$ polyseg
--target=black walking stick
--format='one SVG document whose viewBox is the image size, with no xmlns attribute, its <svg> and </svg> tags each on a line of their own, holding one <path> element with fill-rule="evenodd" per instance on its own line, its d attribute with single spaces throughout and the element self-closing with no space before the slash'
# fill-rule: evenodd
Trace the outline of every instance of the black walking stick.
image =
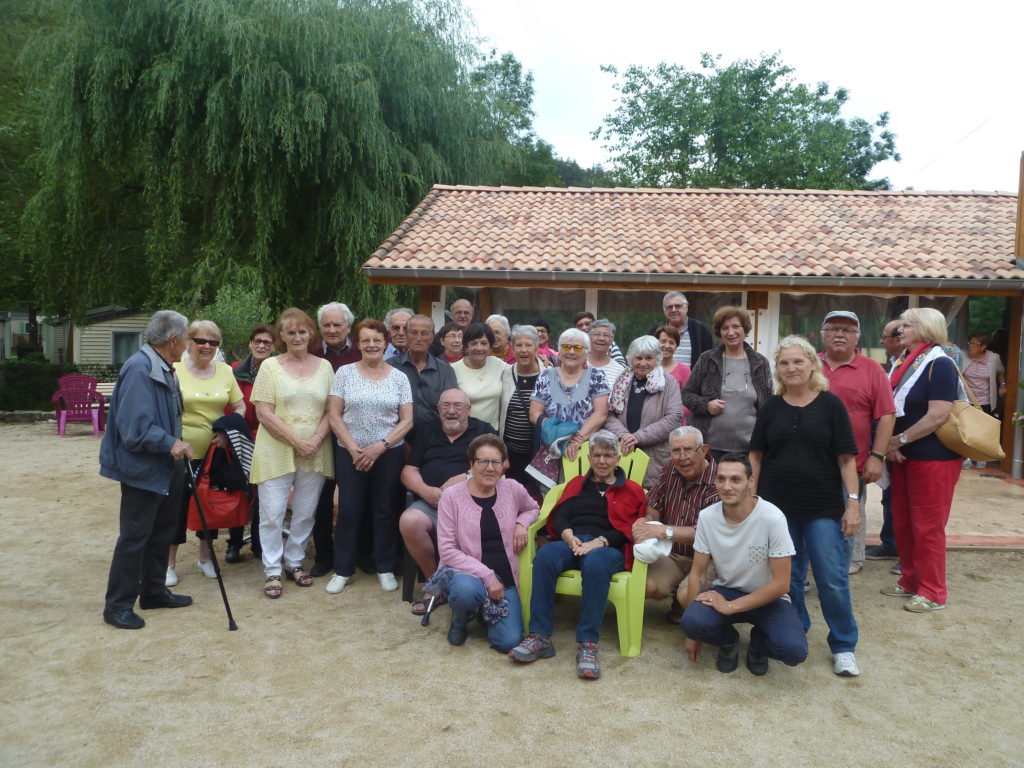
<svg viewBox="0 0 1024 768">
<path fill-rule="evenodd" d="M 186 466 L 186 472 L 193 495 L 206 540 L 209 545 L 209 551 L 229 622 L 229 630 L 234 631 L 239 629 L 232 615 L 218 562 L 210 535 L 198 490 L 196 479 L 189 462 Z"/>
</svg>

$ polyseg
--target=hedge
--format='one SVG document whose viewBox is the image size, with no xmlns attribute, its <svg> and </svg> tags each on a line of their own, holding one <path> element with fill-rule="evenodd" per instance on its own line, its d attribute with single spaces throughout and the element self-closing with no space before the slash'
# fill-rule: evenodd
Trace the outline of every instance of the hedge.
<svg viewBox="0 0 1024 768">
<path fill-rule="evenodd" d="M 0 410 L 48 410 L 52 408 L 51 397 L 58 389 L 57 382 L 60 377 L 69 373 L 81 372 L 103 381 L 115 381 L 119 366 L 82 364 L 81 366 L 46 362 L 16 360 L 0 361 Z"/>
</svg>

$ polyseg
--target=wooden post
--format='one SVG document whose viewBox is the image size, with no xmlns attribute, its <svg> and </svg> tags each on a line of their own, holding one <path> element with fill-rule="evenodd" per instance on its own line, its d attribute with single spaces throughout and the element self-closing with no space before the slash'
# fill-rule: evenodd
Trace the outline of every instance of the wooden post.
<svg viewBox="0 0 1024 768">
<path fill-rule="evenodd" d="M 1001 437 L 1001 443 L 1007 454 L 1001 465 L 1002 470 L 1013 473 L 1012 458 L 1014 451 L 1015 428 L 1009 417 L 1018 409 L 1020 400 L 1019 377 L 1021 358 L 1021 346 L 1022 322 L 1024 314 L 1024 297 L 1016 296 L 1009 299 L 1010 325 L 1008 329 L 1008 337 L 1010 341 L 1007 352 L 1006 376 L 1006 393 L 1004 399 L 1004 404 Z"/>
</svg>

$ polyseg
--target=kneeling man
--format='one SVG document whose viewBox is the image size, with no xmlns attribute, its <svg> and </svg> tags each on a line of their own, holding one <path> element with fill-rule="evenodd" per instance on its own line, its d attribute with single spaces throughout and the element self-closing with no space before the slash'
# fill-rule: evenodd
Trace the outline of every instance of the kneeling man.
<svg viewBox="0 0 1024 768">
<path fill-rule="evenodd" d="M 694 561 L 687 584 L 679 589 L 678 599 L 686 608 L 680 625 L 686 636 L 686 652 L 692 661 L 698 662 L 702 641 L 719 647 L 716 668 L 723 673 L 733 672 L 738 666 L 738 633 L 733 625 L 739 623 L 753 624 L 745 664 L 754 675 L 765 675 L 770 657 L 793 667 L 806 659 L 808 647 L 805 632 L 788 596 L 792 557 L 795 551 L 784 515 L 776 506 L 751 494 L 751 467 L 745 455 L 729 452 L 717 464 L 716 485 L 721 501 L 701 511 L 696 528 Z M 719 576 L 709 588 L 706 576 L 711 559 Z"/>
</svg>

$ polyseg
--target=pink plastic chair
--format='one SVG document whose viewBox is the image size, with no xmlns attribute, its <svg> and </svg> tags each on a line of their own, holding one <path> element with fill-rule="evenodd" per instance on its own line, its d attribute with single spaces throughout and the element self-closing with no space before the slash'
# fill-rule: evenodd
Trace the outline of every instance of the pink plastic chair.
<svg viewBox="0 0 1024 768">
<path fill-rule="evenodd" d="M 83 374 L 68 374 L 58 380 L 59 391 L 51 397 L 56 413 L 58 434 L 64 438 L 67 422 L 92 422 L 94 436 L 98 436 L 105 428 L 105 397 L 95 389 L 98 383 L 96 379 Z"/>
</svg>

